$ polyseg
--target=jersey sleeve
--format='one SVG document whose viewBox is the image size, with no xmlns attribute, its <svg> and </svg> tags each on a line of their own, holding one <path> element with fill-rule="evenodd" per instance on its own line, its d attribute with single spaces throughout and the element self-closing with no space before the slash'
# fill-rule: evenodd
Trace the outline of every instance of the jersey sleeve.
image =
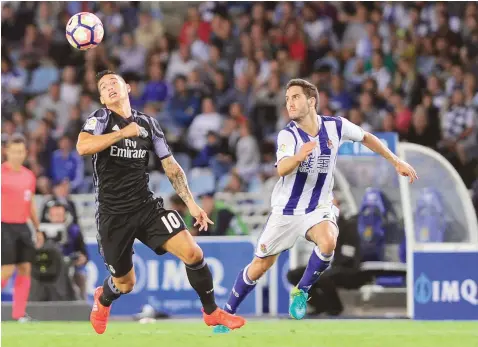
<svg viewBox="0 0 478 347">
<path fill-rule="evenodd" d="M 81 132 L 86 132 L 92 135 L 99 135 L 103 134 L 107 124 L 108 116 L 108 112 L 104 109 L 99 109 L 89 115 L 86 121 L 81 130 Z"/>
<path fill-rule="evenodd" d="M 277 159 L 275 164 L 276 168 L 278 164 L 283 158 L 294 156 L 296 149 L 296 144 L 297 142 L 295 137 L 292 133 L 287 130 L 281 130 L 278 135 L 277 140 L 277 148 L 276 157 Z"/>
<path fill-rule="evenodd" d="M 354 124 L 348 120 L 344 118 L 341 117 L 342 123 L 342 136 L 341 138 L 342 142 L 345 141 L 361 142 L 363 140 L 364 136 L 364 131 L 361 127 Z"/>
<path fill-rule="evenodd" d="M 155 118 L 151 118 L 151 124 L 152 139 L 154 150 L 159 159 L 162 160 L 172 155 L 171 151 L 168 145 L 164 134 L 159 124 Z"/>
</svg>

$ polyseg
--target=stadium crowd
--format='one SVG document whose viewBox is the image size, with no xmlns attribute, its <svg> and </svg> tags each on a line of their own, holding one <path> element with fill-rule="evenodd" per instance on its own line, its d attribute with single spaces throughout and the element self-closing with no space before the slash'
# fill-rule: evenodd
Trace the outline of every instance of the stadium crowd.
<svg viewBox="0 0 478 347">
<path fill-rule="evenodd" d="M 210 167 L 218 181 L 230 172 L 236 191 L 247 190 L 248 182 L 257 177 L 264 180 L 274 175 L 275 136 L 287 123 L 287 113 L 284 106 L 284 86 L 290 78 L 304 77 L 318 86 L 320 94 L 320 114 L 325 115 L 341 115 L 370 131 L 397 131 L 401 139 L 430 147 L 443 153 L 458 170 L 470 188 L 473 182 L 478 154 L 478 23 L 477 2 L 218 2 L 186 3 L 124 2 L 2 2 L 2 142 L 13 133 L 23 133 L 29 139 L 27 164 L 38 177 L 37 193 L 46 194 L 67 180 L 72 193 L 88 192 L 91 186 L 85 183 L 92 174 L 91 158 L 80 158 L 75 149 L 77 136 L 87 116 L 100 107 L 94 73 L 105 68 L 117 71 L 131 84 L 131 107 L 158 119 L 174 152 L 183 154 L 190 162 L 189 167 Z M 106 37 L 100 46 L 85 52 L 72 49 L 65 38 L 65 26 L 71 15 L 82 11 L 94 12 L 104 22 Z M 151 160 L 151 171 L 161 170 L 160 162 Z"/>
</svg>

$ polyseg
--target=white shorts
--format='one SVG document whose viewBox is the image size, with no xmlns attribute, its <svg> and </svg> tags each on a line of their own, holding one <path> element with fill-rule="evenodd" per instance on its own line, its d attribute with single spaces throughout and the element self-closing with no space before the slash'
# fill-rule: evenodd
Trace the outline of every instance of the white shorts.
<svg viewBox="0 0 478 347">
<path fill-rule="evenodd" d="M 323 205 L 312 212 L 304 215 L 290 215 L 270 214 L 262 232 L 259 236 L 256 247 L 255 256 L 262 258 L 278 254 L 293 247 L 299 236 L 305 238 L 307 233 L 310 228 L 324 221 L 330 221 L 337 226 L 336 219 L 339 213 L 338 208 L 332 205 Z"/>
</svg>

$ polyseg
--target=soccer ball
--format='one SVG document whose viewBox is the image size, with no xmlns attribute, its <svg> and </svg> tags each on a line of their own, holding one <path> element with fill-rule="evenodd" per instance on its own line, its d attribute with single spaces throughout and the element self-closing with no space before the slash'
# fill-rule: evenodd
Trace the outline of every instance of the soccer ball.
<svg viewBox="0 0 478 347">
<path fill-rule="evenodd" d="M 66 37 L 71 46 L 80 50 L 87 50 L 96 47 L 102 41 L 104 34 L 104 29 L 101 20 L 94 14 L 87 12 L 82 12 L 74 15 L 70 18 L 66 27 Z"/>
</svg>

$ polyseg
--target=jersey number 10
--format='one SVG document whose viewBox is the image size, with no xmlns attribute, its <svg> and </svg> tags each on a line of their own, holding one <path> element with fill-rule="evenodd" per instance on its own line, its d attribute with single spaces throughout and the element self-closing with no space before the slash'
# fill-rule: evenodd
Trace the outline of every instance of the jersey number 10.
<svg viewBox="0 0 478 347">
<path fill-rule="evenodd" d="M 180 221 L 174 212 L 170 212 L 165 216 L 161 217 L 161 220 L 169 232 L 170 233 L 172 233 L 174 230 L 175 229 L 179 228 L 181 225 Z"/>
</svg>

